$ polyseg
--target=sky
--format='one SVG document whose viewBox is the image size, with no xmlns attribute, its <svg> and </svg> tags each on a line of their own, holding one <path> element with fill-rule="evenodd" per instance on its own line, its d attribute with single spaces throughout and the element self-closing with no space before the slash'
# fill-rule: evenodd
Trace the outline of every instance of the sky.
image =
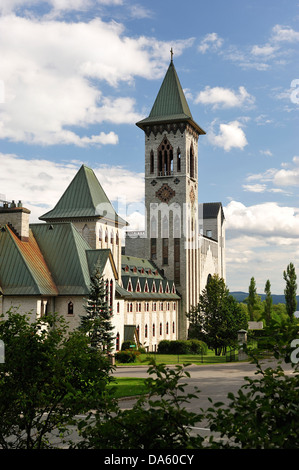
<svg viewBox="0 0 299 470">
<path fill-rule="evenodd" d="M 251 277 L 255 278 L 258 293 L 263 293 L 266 281 L 270 280 L 272 294 L 283 294 L 284 287 L 283 272 L 291 261 L 299 274 L 299 56 L 299 0 L 251 0 L 247 2 L 236 0 L 189 0 L 185 2 L 173 0 L 0 0 L 0 199 L 22 201 L 24 206 L 31 210 L 31 222 L 52 208 L 56 203 L 82 164 L 92 167 L 117 211 L 130 223 L 130 229 L 143 229 L 144 173 L 144 133 L 134 124 L 141 119 L 148 116 L 170 62 L 170 48 L 174 51 L 174 63 L 194 119 L 207 134 L 199 137 L 199 202 L 222 202 L 226 221 L 226 282 L 230 290 L 247 292 Z"/>
</svg>

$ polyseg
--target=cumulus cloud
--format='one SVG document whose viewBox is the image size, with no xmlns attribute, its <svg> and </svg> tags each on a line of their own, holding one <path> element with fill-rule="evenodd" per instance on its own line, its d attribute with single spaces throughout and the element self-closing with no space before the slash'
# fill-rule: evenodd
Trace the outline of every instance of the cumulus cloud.
<svg viewBox="0 0 299 470">
<path fill-rule="evenodd" d="M 242 150 L 248 143 L 244 132 L 242 128 L 242 124 L 237 120 L 226 123 L 221 123 L 219 126 L 219 133 L 215 134 L 213 129 L 214 123 L 212 124 L 212 128 L 209 134 L 209 139 L 212 144 L 219 147 L 223 148 L 227 152 L 234 148 L 238 148 Z"/>
<path fill-rule="evenodd" d="M 282 206 L 274 202 L 269 202 L 247 207 L 240 202 L 232 201 L 225 207 L 225 214 L 227 222 L 227 228 L 231 233 L 234 232 L 250 234 L 258 234 L 266 237 L 271 236 L 291 238 L 299 238 L 299 209 L 292 207 Z"/>
<path fill-rule="evenodd" d="M 212 105 L 214 108 L 223 107 L 225 108 L 240 107 L 253 104 L 255 98 L 249 94 L 243 85 L 239 87 L 238 92 L 227 88 L 219 87 L 212 87 L 206 86 L 205 89 L 200 92 L 195 99 L 195 103 L 208 104 Z"/>
<path fill-rule="evenodd" d="M 65 190 L 81 166 L 82 162 L 63 162 L 59 163 L 43 159 L 33 159 L 29 160 L 12 154 L 0 154 L 0 165 L 1 169 L 0 178 L 0 185 L 2 197 L 9 201 L 14 200 L 21 200 L 26 207 L 31 210 L 31 221 L 37 221 L 39 216 L 54 207 Z M 136 206 L 133 204 L 142 204 L 144 196 L 144 174 L 131 171 L 119 166 L 99 165 L 93 169 L 106 194 L 124 216 L 127 214 L 127 206 L 131 205 L 131 213 Z"/>
<path fill-rule="evenodd" d="M 299 266 L 299 208 L 283 206 L 273 202 L 246 206 L 238 201 L 231 201 L 224 209 L 226 221 L 226 254 L 228 285 L 233 285 L 234 290 L 243 290 L 249 285 L 250 277 L 254 276 L 257 284 L 258 292 L 263 293 L 266 280 L 270 279 L 273 293 L 282 294 L 282 273 L 290 261 Z"/>
<path fill-rule="evenodd" d="M 107 23 L 98 18 L 85 22 L 68 23 L 63 21 L 28 18 L 12 15 L 0 16 L 0 35 L 2 39 L 0 47 L 1 61 L 1 79 L 5 88 L 5 101 L 0 107 L 0 138 L 18 142 L 38 144 L 74 144 L 79 146 L 98 144 L 116 144 L 119 140 L 113 132 L 104 133 L 100 126 L 103 122 L 124 123 L 134 123 L 143 117 L 136 109 L 136 103 L 132 98 L 125 96 L 112 97 L 102 93 L 101 85 L 103 81 L 110 86 L 113 92 L 120 82 L 133 83 L 136 76 L 152 79 L 164 75 L 164 61 L 168 60 L 170 45 L 144 36 L 133 38 L 126 36 L 122 25 L 114 22 Z M 194 39 L 175 41 L 174 47 L 177 55 L 192 44 Z M 86 127 L 91 124 L 99 126 L 99 134 L 91 136 L 87 134 Z M 83 129 L 83 136 L 78 132 L 77 128 Z"/>
<path fill-rule="evenodd" d="M 270 183 L 277 187 L 276 191 L 280 191 L 278 187 L 288 187 L 297 186 L 299 182 L 299 157 L 294 156 L 291 163 L 281 163 L 282 168 L 278 169 L 274 168 L 271 168 L 262 173 L 253 174 L 247 175 L 247 181 L 249 182 L 258 181 L 257 185 L 261 183 Z M 271 190 L 275 192 L 275 188 Z"/>
</svg>

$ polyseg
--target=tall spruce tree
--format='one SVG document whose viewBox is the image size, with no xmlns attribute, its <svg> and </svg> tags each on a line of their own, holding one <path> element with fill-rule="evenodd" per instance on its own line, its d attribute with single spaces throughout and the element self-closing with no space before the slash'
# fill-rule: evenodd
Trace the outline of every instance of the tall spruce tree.
<svg viewBox="0 0 299 470">
<path fill-rule="evenodd" d="M 286 304 L 286 309 L 289 316 L 292 321 L 294 320 L 294 314 L 296 310 L 297 306 L 296 293 L 297 289 L 297 285 L 296 281 L 297 277 L 293 263 L 291 263 L 287 266 L 287 270 L 283 272 L 283 277 L 286 282 L 286 286 L 284 291 Z"/>
<path fill-rule="evenodd" d="M 91 348 L 95 349 L 99 349 L 109 354 L 113 348 L 114 343 L 113 328 L 111 320 L 112 314 L 111 310 L 108 305 L 107 298 L 107 293 L 108 295 L 106 284 L 100 272 L 97 269 L 92 276 L 89 291 L 89 295 L 84 306 L 87 315 L 81 316 L 81 323 L 80 328 L 89 336 Z"/>
</svg>

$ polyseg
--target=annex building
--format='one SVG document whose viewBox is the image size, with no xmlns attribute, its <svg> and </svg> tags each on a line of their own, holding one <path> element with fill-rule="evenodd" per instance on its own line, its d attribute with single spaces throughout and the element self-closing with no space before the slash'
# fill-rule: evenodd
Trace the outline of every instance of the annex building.
<svg viewBox="0 0 299 470">
<path fill-rule="evenodd" d="M 0 313 L 5 313 L 13 306 L 23 313 L 32 312 L 33 318 L 41 317 L 52 311 L 64 316 L 73 328 L 79 326 L 90 284 L 90 277 L 96 268 L 100 270 L 106 283 L 106 297 L 111 309 L 115 335 L 115 350 L 120 349 L 123 341 L 128 339 L 135 340 L 150 351 L 155 350 L 161 339 L 185 339 L 189 331 L 186 315 L 192 305 L 196 305 L 201 291 L 215 272 L 225 279 L 225 221 L 221 202 L 199 204 L 198 199 L 198 141 L 205 133 L 193 119 L 173 63 L 172 59 L 149 116 L 136 124 L 145 133 L 145 232 L 130 232 L 127 222 L 117 214 L 92 169 L 83 164 L 53 209 L 39 217 L 40 223 L 29 224 L 30 211 L 20 203 L 4 202 L 0 205 L 0 303 Z"/>
</svg>

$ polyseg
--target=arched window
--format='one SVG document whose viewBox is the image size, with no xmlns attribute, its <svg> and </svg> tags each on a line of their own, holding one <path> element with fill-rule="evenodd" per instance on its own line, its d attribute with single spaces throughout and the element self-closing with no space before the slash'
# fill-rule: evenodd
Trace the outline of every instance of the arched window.
<svg viewBox="0 0 299 470">
<path fill-rule="evenodd" d="M 162 334 L 162 323 L 160 323 L 160 337 Z"/>
<path fill-rule="evenodd" d="M 173 172 L 173 148 L 168 140 L 165 135 L 159 147 L 158 148 L 158 176 L 168 176 L 172 174 Z"/>
<path fill-rule="evenodd" d="M 120 347 L 120 337 L 119 333 L 117 333 L 116 338 L 116 350 L 119 351 Z"/>
<path fill-rule="evenodd" d="M 153 323 L 152 331 L 152 335 L 154 338 L 155 334 L 155 323 Z"/>
<path fill-rule="evenodd" d="M 166 333 L 168 336 L 169 332 L 169 324 L 167 321 L 166 326 Z"/>
<path fill-rule="evenodd" d="M 106 227 L 105 234 L 105 241 L 107 244 L 108 240 L 108 230 Z"/>
<path fill-rule="evenodd" d="M 82 235 L 84 239 L 88 242 L 89 236 L 89 229 L 87 225 L 88 224 L 85 224 L 82 231 Z"/>
<path fill-rule="evenodd" d="M 145 328 L 145 338 L 147 338 L 148 334 L 148 326 L 146 323 Z"/>
<path fill-rule="evenodd" d="M 175 332 L 175 323 L 173 320 L 173 328 L 172 329 L 174 334 Z"/>
<path fill-rule="evenodd" d="M 120 313 L 120 304 L 121 303 L 117 302 L 117 313 Z"/>
<path fill-rule="evenodd" d="M 102 241 L 103 236 L 102 232 L 102 228 L 100 225 L 99 230 L 99 241 Z"/>
</svg>

